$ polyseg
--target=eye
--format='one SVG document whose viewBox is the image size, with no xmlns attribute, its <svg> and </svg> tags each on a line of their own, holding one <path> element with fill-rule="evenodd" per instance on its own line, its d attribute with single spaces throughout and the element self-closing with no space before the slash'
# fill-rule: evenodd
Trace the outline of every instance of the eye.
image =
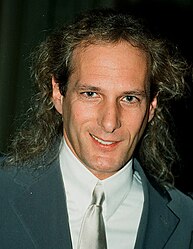
<svg viewBox="0 0 193 249">
<path fill-rule="evenodd" d="M 135 97 L 137 96 L 127 95 L 129 96 L 125 96 L 123 99 L 124 102 L 131 103 L 136 103 L 140 101 L 139 98 Z"/>
<path fill-rule="evenodd" d="M 80 94 L 88 98 L 92 98 L 97 97 L 97 93 L 96 92 L 88 91 L 87 92 L 83 92 Z"/>
</svg>

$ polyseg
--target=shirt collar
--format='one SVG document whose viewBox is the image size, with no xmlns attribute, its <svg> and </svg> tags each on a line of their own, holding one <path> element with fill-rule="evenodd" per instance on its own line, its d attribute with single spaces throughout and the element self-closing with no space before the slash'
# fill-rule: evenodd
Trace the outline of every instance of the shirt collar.
<svg viewBox="0 0 193 249">
<path fill-rule="evenodd" d="M 67 199 L 72 205 L 80 211 L 78 212 L 84 213 L 89 205 L 91 201 L 92 197 L 92 193 L 98 181 L 100 181 L 103 187 L 105 193 L 104 210 L 104 215 L 107 219 L 111 217 L 124 200 L 128 194 L 131 188 L 133 178 L 132 159 L 120 170 L 115 174 L 108 178 L 103 180 L 100 180 L 91 173 L 75 156 L 70 149 L 63 138 L 63 142 L 60 153 L 60 162 L 62 174 L 64 182 Z"/>
</svg>

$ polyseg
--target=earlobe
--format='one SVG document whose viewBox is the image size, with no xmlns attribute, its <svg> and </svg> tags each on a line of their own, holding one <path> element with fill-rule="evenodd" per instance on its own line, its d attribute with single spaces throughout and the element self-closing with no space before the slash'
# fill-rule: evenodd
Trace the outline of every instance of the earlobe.
<svg viewBox="0 0 193 249">
<path fill-rule="evenodd" d="M 149 111 L 149 117 L 148 122 L 150 122 L 154 116 L 155 111 L 157 106 L 157 97 L 156 95 L 150 104 Z"/>
<path fill-rule="evenodd" d="M 59 88 L 59 84 L 56 82 L 54 77 L 52 77 L 52 100 L 55 107 L 57 111 L 61 114 L 62 114 L 62 101 L 63 97 L 60 92 Z"/>
</svg>

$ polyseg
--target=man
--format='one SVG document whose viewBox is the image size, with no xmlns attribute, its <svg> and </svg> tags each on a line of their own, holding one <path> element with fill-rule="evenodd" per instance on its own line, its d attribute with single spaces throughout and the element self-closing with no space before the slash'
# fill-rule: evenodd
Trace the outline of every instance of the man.
<svg viewBox="0 0 193 249">
<path fill-rule="evenodd" d="M 31 121 L 27 126 L 23 127 L 13 142 L 11 154 L 2 161 L 0 178 L 1 186 L 1 197 L 0 244 L 2 249 L 19 248 L 64 248 L 155 249 L 184 249 L 193 248 L 192 236 L 193 226 L 193 204 L 191 198 L 182 193 L 173 186 L 171 167 L 177 155 L 168 127 L 170 102 L 183 96 L 185 85 L 184 81 L 187 71 L 186 62 L 175 53 L 170 53 L 166 43 L 151 35 L 138 20 L 129 15 L 118 13 L 112 10 L 94 10 L 79 16 L 72 24 L 61 28 L 48 37 L 35 54 L 34 75 L 38 89 Z M 84 215 L 92 199 L 92 194 L 96 186 L 100 186 L 103 192 L 102 215 L 104 220 L 106 245 L 94 246 L 95 228 L 91 225 L 92 233 L 87 229 L 86 240 L 92 239 L 88 247 L 81 244 Z"/>
</svg>

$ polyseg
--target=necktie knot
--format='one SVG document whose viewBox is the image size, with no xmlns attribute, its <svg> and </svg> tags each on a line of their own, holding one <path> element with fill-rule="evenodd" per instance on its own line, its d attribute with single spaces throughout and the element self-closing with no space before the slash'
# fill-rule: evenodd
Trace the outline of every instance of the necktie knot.
<svg viewBox="0 0 193 249">
<path fill-rule="evenodd" d="M 92 202 L 91 204 L 98 206 L 102 206 L 102 204 L 105 198 L 104 193 L 102 189 L 102 185 L 98 183 L 95 187 L 94 192 L 93 190 Z"/>
</svg>

